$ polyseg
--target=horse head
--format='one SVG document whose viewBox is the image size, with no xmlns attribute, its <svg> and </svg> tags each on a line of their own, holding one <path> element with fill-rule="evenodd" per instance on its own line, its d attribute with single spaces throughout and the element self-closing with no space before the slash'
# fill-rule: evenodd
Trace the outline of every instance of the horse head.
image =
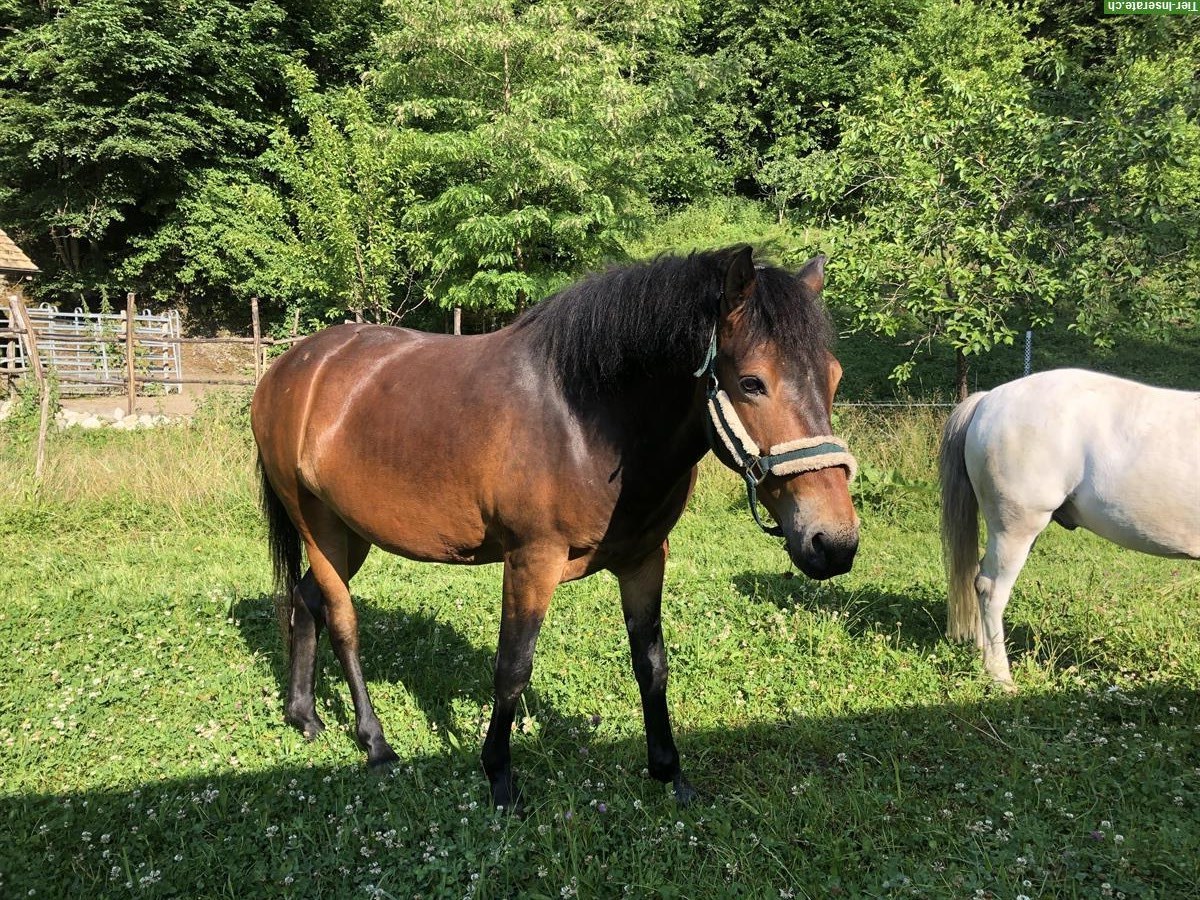
<svg viewBox="0 0 1200 900">
<path fill-rule="evenodd" d="M 759 497 L 779 525 L 764 530 L 784 537 L 790 558 L 804 574 L 819 580 L 848 572 L 857 550 L 859 522 L 848 489 L 857 464 L 843 442 L 832 435 L 831 410 L 842 367 L 828 349 L 829 329 L 819 298 L 824 285 L 824 256 L 814 257 L 795 275 L 774 267 L 755 268 L 749 247 L 732 252 L 725 278 L 707 372 L 711 443 L 718 458 L 745 478 L 756 521 L 755 496 Z"/>
</svg>

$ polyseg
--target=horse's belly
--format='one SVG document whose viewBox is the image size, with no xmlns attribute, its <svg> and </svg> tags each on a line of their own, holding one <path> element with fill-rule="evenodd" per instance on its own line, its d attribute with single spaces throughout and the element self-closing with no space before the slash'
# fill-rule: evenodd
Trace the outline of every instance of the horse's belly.
<svg viewBox="0 0 1200 900">
<path fill-rule="evenodd" d="M 504 557 L 503 547 L 497 543 L 484 543 L 469 547 L 446 542 L 438 543 L 427 540 L 397 541 L 393 535 L 386 539 L 367 538 L 374 544 L 391 553 L 419 562 L 437 562 L 457 564 L 474 565 L 502 562 Z"/>
<path fill-rule="evenodd" d="M 1188 488 L 1183 488 L 1181 497 L 1177 489 L 1176 496 L 1172 500 L 1148 490 L 1135 494 L 1131 493 L 1117 500 L 1086 492 L 1072 498 L 1072 520 L 1077 524 L 1110 541 L 1126 548 L 1156 556 L 1200 559 L 1200 504 L 1188 502 Z"/>
<path fill-rule="evenodd" d="M 385 551 L 418 561 L 474 564 L 501 561 L 504 549 L 490 536 L 480 511 L 461 497 L 446 495 L 431 483 L 426 490 L 413 492 L 394 489 L 377 493 L 369 507 L 361 502 L 363 492 L 352 492 L 344 496 L 356 498 L 354 503 L 344 503 L 342 491 L 325 489 L 322 498 L 346 525 L 359 535 Z"/>
</svg>

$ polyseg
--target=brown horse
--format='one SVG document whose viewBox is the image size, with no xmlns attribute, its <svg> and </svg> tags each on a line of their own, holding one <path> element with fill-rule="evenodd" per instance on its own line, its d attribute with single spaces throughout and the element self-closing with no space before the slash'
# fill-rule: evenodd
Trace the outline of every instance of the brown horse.
<svg viewBox="0 0 1200 900">
<path fill-rule="evenodd" d="M 276 573 L 291 602 L 290 673 L 285 719 L 311 737 L 324 729 L 314 705 L 316 646 L 325 625 L 353 696 L 357 737 L 372 767 L 396 760 L 372 706 L 359 663 L 357 623 L 348 585 L 373 544 L 411 559 L 470 564 L 503 562 L 503 596 L 493 710 L 481 757 L 495 805 L 511 807 L 518 800 L 510 762 L 510 731 L 518 699 L 530 678 L 537 635 L 556 585 L 608 568 L 617 577 L 644 717 L 650 772 L 686 802 L 695 795 L 681 771 L 666 704 L 667 667 L 660 616 L 667 538 L 693 490 L 698 462 L 709 448 L 743 476 L 773 515 L 793 561 L 808 575 L 821 579 L 848 571 L 856 551 L 858 523 L 847 488 L 854 460 L 830 433 L 830 411 L 841 368 L 828 350 L 829 326 L 820 302 L 824 258 L 815 258 L 795 276 L 777 267 L 754 267 L 749 247 L 629 265 L 594 275 L 540 303 L 510 326 L 488 335 L 453 337 L 371 325 L 334 326 L 294 346 L 271 366 L 255 393 L 251 410 Z M 301 578 L 301 542 L 310 566 Z"/>
</svg>

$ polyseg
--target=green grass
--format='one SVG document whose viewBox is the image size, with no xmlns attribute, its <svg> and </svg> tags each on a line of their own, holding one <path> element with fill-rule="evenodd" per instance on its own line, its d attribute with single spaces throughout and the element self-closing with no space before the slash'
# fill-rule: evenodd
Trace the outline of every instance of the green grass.
<svg viewBox="0 0 1200 900">
<path fill-rule="evenodd" d="M 783 550 L 751 524 L 737 478 L 707 463 L 696 498 L 673 535 L 664 613 L 672 669 L 670 703 L 679 747 L 703 802 L 680 811 L 664 788 L 644 777 L 644 739 L 613 578 L 603 574 L 559 589 L 544 631 L 512 749 L 530 807 L 521 821 L 491 812 L 477 759 L 489 708 L 501 571 L 415 564 L 375 551 L 353 586 L 361 616 L 364 669 L 386 731 L 403 762 L 387 777 L 369 775 L 353 739 L 349 697 L 332 653 L 323 644 L 318 702 L 330 730 L 311 745 L 281 722 L 284 656 L 269 594 L 267 558 L 256 511 L 242 409 L 211 410 L 192 427 L 146 433 L 54 435 L 45 491 L 35 496 L 27 483 L 29 444 L 0 433 L 0 546 L 0 896 L 593 897 L 1192 897 L 1200 895 L 1200 574 L 1193 566 L 1124 552 L 1089 535 L 1051 528 L 1038 543 L 1008 612 L 1018 694 L 992 692 L 973 651 L 946 644 L 932 462 L 938 415 L 840 413 L 839 425 L 874 475 L 859 482 L 863 546 L 852 574 L 822 585 L 791 574 Z"/>
</svg>

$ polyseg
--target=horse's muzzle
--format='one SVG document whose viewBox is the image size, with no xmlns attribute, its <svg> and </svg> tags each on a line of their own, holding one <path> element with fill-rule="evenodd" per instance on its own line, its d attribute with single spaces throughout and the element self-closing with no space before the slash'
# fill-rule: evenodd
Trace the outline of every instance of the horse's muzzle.
<svg viewBox="0 0 1200 900">
<path fill-rule="evenodd" d="M 850 571 L 858 548 L 858 529 L 834 532 L 815 527 L 806 529 L 799 534 L 787 537 L 787 550 L 792 561 L 805 575 L 816 580 L 824 580 Z"/>
</svg>

